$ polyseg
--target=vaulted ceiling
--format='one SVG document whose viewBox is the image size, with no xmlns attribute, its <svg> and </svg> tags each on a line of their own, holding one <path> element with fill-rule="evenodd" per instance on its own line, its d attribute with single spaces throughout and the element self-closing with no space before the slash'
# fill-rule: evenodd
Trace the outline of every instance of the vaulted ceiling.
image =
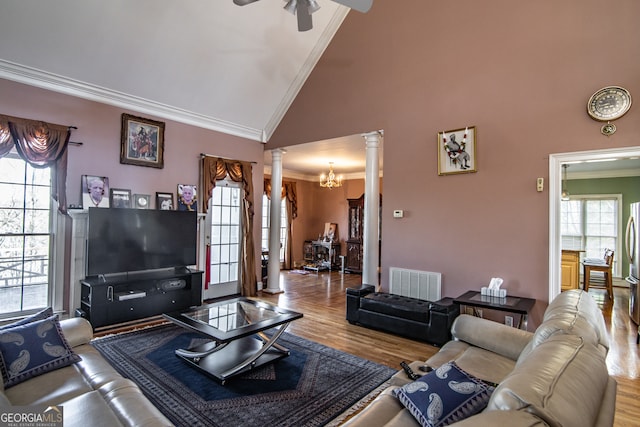
<svg viewBox="0 0 640 427">
<path fill-rule="evenodd" d="M 283 0 L 263 0 L 241 7 L 235 5 L 232 0 L 111 0 L 102 2 L 82 0 L 0 0 L 0 77 L 152 115 L 254 140 L 261 144 L 269 139 L 332 38 L 349 13 L 358 13 L 329 0 L 317 0 L 322 8 L 313 14 L 313 30 L 298 32 L 295 17 L 283 9 Z M 283 158 L 283 167 L 301 178 L 308 179 L 328 169 L 328 161 L 336 162 L 336 172 L 352 177 L 364 171 L 364 143 L 359 135 L 291 147 Z M 270 154 L 265 152 L 265 164 L 270 165 Z"/>
<path fill-rule="evenodd" d="M 101 2 L 78 0 L 43 1 L 39 0 L 2 1 L 0 21 L 0 77 L 30 84 L 262 142 L 267 141 L 350 9 L 328 0 L 321 1 L 321 7 L 313 16 L 314 29 L 298 33 L 295 17 L 283 9 L 282 0 L 264 0 L 242 7 L 237 6 L 230 0 L 112 0 Z"/>
</svg>

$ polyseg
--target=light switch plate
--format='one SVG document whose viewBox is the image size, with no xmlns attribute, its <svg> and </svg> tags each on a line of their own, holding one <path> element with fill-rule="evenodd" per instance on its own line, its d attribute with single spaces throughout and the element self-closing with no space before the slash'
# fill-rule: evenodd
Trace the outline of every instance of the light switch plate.
<svg viewBox="0 0 640 427">
<path fill-rule="evenodd" d="M 394 210 L 393 213 L 393 217 L 396 218 L 401 218 L 405 215 L 404 214 L 403 210 Z"/>
</svg>

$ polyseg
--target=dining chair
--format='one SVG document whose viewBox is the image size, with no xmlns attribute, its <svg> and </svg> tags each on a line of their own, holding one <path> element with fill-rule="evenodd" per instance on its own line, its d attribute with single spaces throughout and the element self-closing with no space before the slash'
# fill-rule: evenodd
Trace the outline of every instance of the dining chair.
<svg viewBox="0 0 640 427">
<path fill-rule="evenodd" d="M 582 261 L 584 278 L 584 291 L 588 292 L 589 287 L 602 287 L 606 288 L 609 298 L 613 301 L 612 275 L 612 271 L 614 255 L 614 251 L 609 249 L 605 249 L 604 255 L 603 259 L 588 258 Z M 602 272 L 604 275 L 604 283 L 603 285 L 591 283 L 591 272 Z"/>
</svg>

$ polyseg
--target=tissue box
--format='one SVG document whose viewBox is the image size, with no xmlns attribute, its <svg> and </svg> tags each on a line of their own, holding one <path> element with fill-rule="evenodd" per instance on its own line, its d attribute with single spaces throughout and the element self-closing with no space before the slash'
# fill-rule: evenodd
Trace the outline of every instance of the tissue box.
<svg viewBox="0 0 640 427">
<path fill-rule="evenodd" d="M 491 289 L 487 287 L 482 287 L 481 290 L 481 295 L 483 295 L 493 297 L 506 298 L 507 294 L 507 290 L 505 289 Z"/>
</svg>

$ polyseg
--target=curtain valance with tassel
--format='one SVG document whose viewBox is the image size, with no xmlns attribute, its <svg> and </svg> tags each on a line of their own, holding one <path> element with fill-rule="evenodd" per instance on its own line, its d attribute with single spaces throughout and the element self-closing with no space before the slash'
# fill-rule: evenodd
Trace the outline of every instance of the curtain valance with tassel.
<svg viewBox="0 0 640 427">
<path fill-rule="evenodd" d="M 14 146 L 20 157 L 35 168 L 52 167 L 52 175 L 51 195 L 58 204 L 59 212 L 66 213 L 66 186 L 67 164 L 67 149 L 72 127 L 53 124 L 40 121 L 0 115 L 0 158 L 6 156 Z"/>
<path fill-rule="evenodd" d="M 255 250 L 253 235 L 254 208 L 253 203 L 254 195 L 251 163 L 208 156 L 202 156 L 203 206 L 203 212 L 207 212 L 213 189 L 216 185 L 216 181 L 225 179 L 228 175 L 233 182 L 241 182 L 244 190 L 242 230 L 242 237 L 243 241 L 241 257 L 242 261 L 241 276 L 241 292 L 243 296 L 255 296 L 257 292 L 257 284 Z"/>
</svg>

